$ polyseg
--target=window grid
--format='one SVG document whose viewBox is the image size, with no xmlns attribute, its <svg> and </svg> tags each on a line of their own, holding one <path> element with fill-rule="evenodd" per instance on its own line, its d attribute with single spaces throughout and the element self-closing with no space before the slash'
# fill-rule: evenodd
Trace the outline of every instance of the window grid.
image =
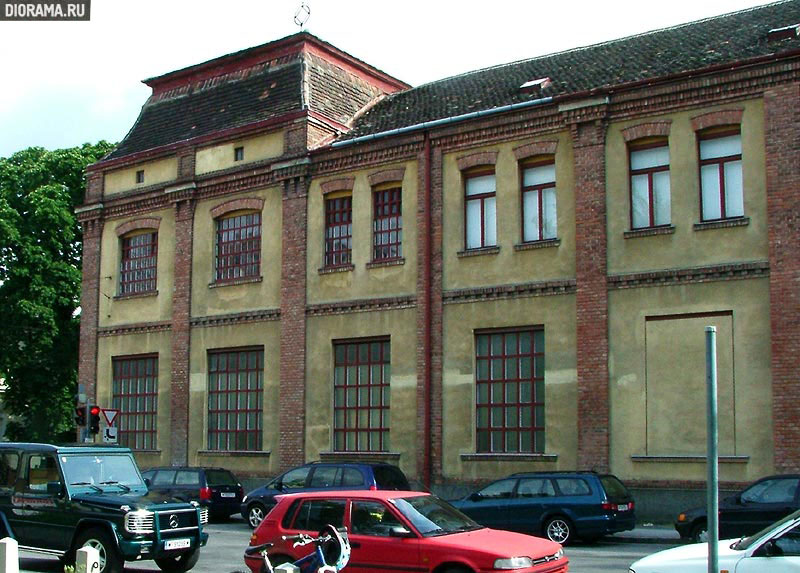
<svg viewBox="0 0 800 573">
<path fill-rule="evenodd" d="M 134 235 L 122 238 L 122 248 L 120 268 L 120 279 L 119 294 L 124 295 L 151 292 L 156 291 L 157 267 L 157 232 L 146 233 Z"/>
<path fill-rule="evenodd" d="M 668 174 L 670 169 L 669 162 L 661 165 L 644 168 L 634 169 L 631 165 L 630 170 L 630 181 L 631 203 L 630 221 L 631 229 L 638 229 L 655 227 L 669 225 L 670 221 L 662 222 L 657 221 L 656 205 L 658 200 L 656 192 L 656 185 L 655 180 L 656 174 L 666 172 Z M 647 178 L 647 191 L 648 203 L 647 222 L 643 225 L 636 223 L 634 219 L 634 178 L 643 176 Z M 639 151 L 660 149 L 665 147 L 668 151 L 668 143 L 665 141 L 653 142 L 655 143 L 631 146 L 629 150 L 629 166 L 632 162 L 631 159 L 634 153 Z M 669 192 L 669 188 L 667 188 L 667 195 Z"/>
<path fill-rule="evenodd" d="M 215 282 L 224 282 L 253 277 L 258 277 L 260 273 L 261 235 L 261 213 L 255 212 L 218 219 L 215 252 Z"/>
<path fill-rule="evenodd" d="M 386 339 L 355 341 L 334 343 L 334 451 L 389 451 L 390 403 L 390 342 Z"/>
<path fill-rule="evenodd" d="M 114 358 L 112 362 L 112 407 L 120 412 L 117 417 L 118 440 L 121 445 L 137 450 L 151 450 L 157 447 L 158 356 L 131 356 L 127 357 Z"/>
<path fill-rule="evenodd" d="M 492 237 L 488 225 L 493 222 L 496 226 L 496 208 L 495 204 L 496 196 L 496 189 L 493 185 L 493 190 L 481 193 L 470 193 L 470 180 L 489 175 L 495 176 L 494 170 L 482 170 L 472 172 L 466 175 L 465 184 L 465 245 L 466 249 L 482 248 L 496 245 L 496 237 Z M 474 208 L 478 208 L 480 233 L 477 243 L 471 242 L 471 220 L 469 214 Z"/>
<path fill-rule="evenodd" d="M 352 226 L 352 196 L 344 196 L 325 200 L 325 254 L 324 267 L 335 267 L 350 264 L 351 260 Z"/>
<path fill-rule="evenodd" d="M 547 208 L 544 196 L 550 190 L 555 190 L 555 180 L 529 185 L 524 185 L 524 175 L 525 171 L 554 165 L 554 160 L 542 161 L 524 166 L 523 173 L 522 195 L 523 207 L 523 242 L 533 242 L 556 238 L 555 233 L 550 233 L 546 232 L 545 217 L 549 216 L 555 219 L 556 213 L 552 213 L 546 212 Z M 526 211 L 526 205 L 531 197 L 537 206 L 536 217 L 535 223 L 531 222 L 531 214 Z M 532 233 L 534 238 L 530 239 Z"/>
<path fill-rule="evenodd" d="M 544 385 L 544 331 L 540 328 L 525 328 L 511 330 L 476 333 L 476 451 L 480 453 L 541 453 L 545 452 Z"/>
<path fill-rule="evenodd" d="M 262 349 L 242 349 L 209 352 L 208 397 L 208 449 L 223 451 L 260 451 L 262 447 L 262 407 L 264 358 Z"/>
<path fill-rule="evenodd" d="M 375 191 L 373 195 L 374 199 L 373 236 L 373 261 L 382 261 L 398 259 L 402 257 L 402 227 L 401 188 L 394 188 L 383 190 Z"/>
<path fill-rule="evenodd" d="M 742 216 L 739 214 L 728 214 L 726 179 L 726 167 L 742 161 L 742 153 L 705 159 L 700 159 L 700 169 L 706 166 L 716 166 L 719 179 L 719 208 L 720 214 L 719 218 L 713 217 L 709 218 L 705 217 L 706 207 L 703 203 L 702 176 L 701 179 L 701 215 L 703 221 L 709 221 L 726 219 Z M 714 139 L 732 136 L 741 134 L 740 129 L 729 129 L 707 134 L 701 134 L 698 143 L 698 147 L 701 148 L 703 143 Z"/>
</svg>

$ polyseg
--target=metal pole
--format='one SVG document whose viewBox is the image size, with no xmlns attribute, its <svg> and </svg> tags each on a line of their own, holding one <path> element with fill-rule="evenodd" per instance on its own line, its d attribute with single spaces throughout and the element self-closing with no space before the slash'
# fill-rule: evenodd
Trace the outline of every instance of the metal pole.
<svg viewBox="0 0 800 573">
<path fill-rule="evenodd" d="M 705 327 L 706 351 L 707 408 L 707 522 L 708 544 L 708 573 L 717 573 L 719 569 L 718 542 L 719 535 L 718 526 L 718 426 L 717 393 L 716 329 L 713 325 Z"/>
</svg>

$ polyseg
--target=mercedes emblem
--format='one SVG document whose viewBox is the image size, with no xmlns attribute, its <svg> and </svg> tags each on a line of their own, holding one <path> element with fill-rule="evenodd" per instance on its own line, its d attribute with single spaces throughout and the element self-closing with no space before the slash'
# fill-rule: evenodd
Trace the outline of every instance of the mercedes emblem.
<svg viewBox="0 0 800 573">
<path fill-rule="evenodd" d="M 178 528 L 179 522 L 177 515 L 173 514 L 169 516 L 169 524 L 172 529 Z"/>
</svg>

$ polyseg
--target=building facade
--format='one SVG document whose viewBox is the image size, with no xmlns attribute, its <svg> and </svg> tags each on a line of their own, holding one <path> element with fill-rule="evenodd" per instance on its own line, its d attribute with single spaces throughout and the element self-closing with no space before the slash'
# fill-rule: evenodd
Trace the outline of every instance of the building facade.
<svg viewBox="0 0 800 573">
<path fill-rule="evenodd" d="M 419 483 L 436 489 L 484 481 L 515 471 L 565 469 L 611 471 L 635 487 L 672 489 L 701 484 L 705 476 L 705 326 L 717 327 L 721 480 L 734 484 L 779 471 L 800 471 L 796 355 L 800 351 L 798 218 L 800 213 L 800 1 L 791 0 L 580 49 L 481 70 L 413 88 L 305 32 L 145 81 L 153 90 L 136 123 L 114 152 L 89 168 L 85 205 L 77 211 L 85 233 L 80 378 L 100 405 L 119 409 L 120 440 L 134 448 L 141 464 L 221 464 L 243 475 L 264 476 L 315 458 L 379 459 L 395 463 Z"/>
</svg>

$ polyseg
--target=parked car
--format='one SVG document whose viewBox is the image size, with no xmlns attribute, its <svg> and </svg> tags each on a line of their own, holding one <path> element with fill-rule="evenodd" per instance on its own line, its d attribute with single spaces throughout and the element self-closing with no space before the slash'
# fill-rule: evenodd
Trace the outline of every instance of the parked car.
<svg viewBox="0 0 800 573">
<path fill-rule="evenodd" d="M 280 496 L 276 506 L 254 531 L 250 543 L 252 547 L 269 541 L 275 545 L 268 551 L 273 564 L 295 561 L 309 553 L 309 546 L 297 547 L 283 537 L 304 533 L 315 535 L 327 524 L 348 529 L 351 554 L 346 570 L 355 573 L 372 573 L 376 571 L 400 571 L 468 573 L 502 570 L 530 573 L 541 572 L 562 573 L 568 570 L 568 561 L 560 545 L 551 541 L 522 534 L 485 528 L 432 494 L 406 491 L 319 491 Z M 253 573 L 262 573 L 262 559 L 245 555 L 245 562 Z"/>
<path fill-rule="evenodd" d="M 485 526 L 541 535 L 561 544 L 567 544 L 577 537 L 587 541 L 591 541 L 608 534 L 633 529 L 635 525 L 634 500 L 622 482 L 612 475 L 589 472 L 537 472 L 533 473 L 518 473 L 496 481 L 458 501 L 452 502 L 455 507 Z"/>
<path fill-rule="evenodd" d="M 74 563 L 77 549 L 86 546 L 94 547 L 99 553 L 99 569 L 94 573 L 122 573 L 126 561 L 154 560 L 161 570 L 172 573 L 186 572 L 195 565 L 208 538 L 202 527 L 207 522 L 208 512 L 196 503 L 181 502 L 147 490 L 130 449 L 121 447 L 85 446 L 61 446 L 33 443 L 0 443 L 0 537 L 11 537 L 28 550 L 58 556 L 67 564 Z"/>
<path fill-rule="evenodd" d="M 719 570 L 739 573 L 793 573 L 800 570 L 800 511 L 796 511 L 764 529 L 747 538 L 720 540 L 718 547 Z M 652 554 L 637 561 L 630 566 L 628 573 L 706 573 L 708 569 L 708 542 L 682 546 Z"/>
<path fill-rule="evenodd" d="M 273 479 L 265 485 L 250 492 L 244 497 L 241 506 L 241 514 L 254 529 L 276 503 L 276 496 L 286 493 L 321 490 L 368 490 L 372 489 L 389 490 L 409 490 L 410 486 L 406 477 L 400 469 L 394 465 L 383 463 L 318 462 L 313 462 L 289 470 Z"/>
<path fill-rule="evenodd" d="M 148 486 L 150 490 L 179 499 L 186 501 L 196 501 L 208 508 L 212 517 L 225 519 L 240 511 L 244 492 L 242 485 L 235 475 L 227 469 L 215 467 L 159 467 L 149 469 L 143 472 L 143 477 L 149 481 Z"/>
<path fill-rule="evenodd" d="M 751 535 L 800 508 L 800 491 L 798 487 L 800 475 L 775 475 L 759 479 L 742 491 L 732 496 L 724 498 L 719 504 L 719 538 L 731 538 Z M 676 520 L 675 527 L 680 536 L 696 543 L 707 541 L 707 516 L 706 507 L 698 507 L 680 513 Z"/>
</svg>

